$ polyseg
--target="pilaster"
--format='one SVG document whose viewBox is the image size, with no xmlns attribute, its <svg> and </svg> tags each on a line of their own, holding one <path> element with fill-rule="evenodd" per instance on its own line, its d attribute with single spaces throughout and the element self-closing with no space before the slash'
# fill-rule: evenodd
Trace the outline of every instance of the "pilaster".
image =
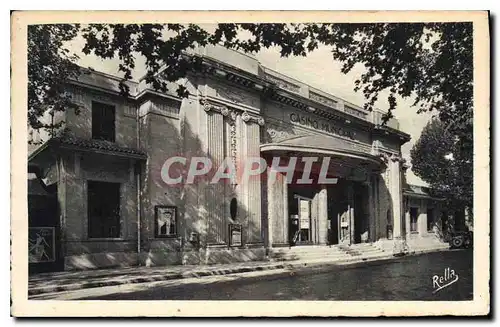
<svg viewBox="0 0 500 327">
<path fill-rule="evenodd" d="M 247 243 L 262 243 L 261 208 L 261 180 L 260 176 L 252 176 L 247 179 L 242 181 L 245 189 L 247 214 Z M 257 123 L 248 119 L 242 115 L 243 124 L 245 148 L 244 153 L 241 157 L 241 161 L 245 158 L 256 158 L 260 157 L 260 125 Z"/>
<path fill-rule="evenodd" d="M 207 244 L 225 244 L 225 238 L 226 220 L 224 208 L 225 207 L 224 186 L 223 181 L 219 181 L 218 183 L 207 186 L 206 190 L 205 199 L 207 202 Z M 212 167 L 219 167 L 224 159 L 224 149 L 223 116 L 217 112 L 212 112 L 205 107 L 207 113 L 208 156 L 212 161 Z"/>
<path fill-rule="evenodd" d="M 260 157 L 260 126 L 264 125 L 264 119 L 256 114 L 237 107 L 230 107 L 204 98 L 199 101 L 208 116 L 208 152 L 214 168 L 218 168 L 224 159 L 224 155 L 231 159 L 236 171 L 235 176 L 244 176 L 240 170 L 246 164 L 243 159 L 251 157 Z M 261 183 L 260 176 L 254 176 L 247 180 L 237 180 L 236 184 L 224 185 L 224 189 L 216 189 L 215 194 L 220 195 L 216 201 L 217 205 L 216 210 L 225 210 L 228 201 L 235 196 L 238 200 L 238 213 L 235 223 L 242 223 L 245 243 L 262 243 L 261 198 Z M 224 231 L 216 229 L 215 234 Z M 225 205 L 220 205 L 222 199 Z M 221 188 L 217 184 L 214 188 Z"/>
</svg>

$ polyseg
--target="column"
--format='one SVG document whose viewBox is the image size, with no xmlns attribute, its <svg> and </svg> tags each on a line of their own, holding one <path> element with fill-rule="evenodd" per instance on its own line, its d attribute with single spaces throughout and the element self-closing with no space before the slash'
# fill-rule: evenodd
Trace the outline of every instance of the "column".
<svg viewBox="0 0 500 327">
<path fill-rule="evenodd" d="M 376 236 L 375 225 L 376 223 L 375 198 L 374 194 L 375 190 L 375 177 L 370 175 L 369 179 L 368 180 L 368 204 L 369 234 L 369 241 L 371 242 L 375 242 L 376 240 Z"/>
<path fill-rule="evenodd" d="M 288 243 L 289 223 L 288 224 L 289 219 L 288 196 L 288 189 L 287 178 L 285 178 L 285 175 L 281 175 L 282 185 L 282 209 L 283 215 L 282 217 L 281 238 L 283 241 L 283 243 Z"/>
<path fill-rule="evenodd" d="M 318 195 L 318 221 L 317 219 L 318 226 L 317 231 L 318 229 L 318 244 L 326 244 L 328 239 L 328 214 L 327 189 L 326 185 L 321 185 L 321 189 Z"/>
<path fill-rule="evenodd" d="M 410 231 L 411 230 L 410 226 L 411 222 L 410 211 L 409 203 L 407 201 L 407 204 L 405 207 L 405 214 L 404 219 L 405 227 L 406 239 L 409 239 Z M 410 200 L 406 200 L 408 201 Z"/>
<path fill-rule="evenodd" d="M 422 199 L 420 201 L 420 205 L 418 221 L 418 232 L 420 237 L 426 236 L 427 232 L 427 205 L 426 200 Z"/>
<path fill-rule="evenodd" d="M 374 239 L 377 240 L 380 236 L 381 238 L 380 231 L 380 207 L 379 202 L 380 204 L 380 198 L 379 193 L 380 185 L 379 183 L 381 182 L 379 176 L 375 175 L 373 177 L 373 188 L 374 194 L 373 198 L 374 210 Z"/>
<path fill-rule="evenodd" d="M 349 223 L 349 244 L 354 244 L 355 238 L 355 223 L 354 214 L 355 216 L 354 207 L 354 192 L 352 183 L 349 183 L 347 187 L 348 197 L 348 203 Z"/>
<path fill-rule="evenodd" d="M 393 223 L 394 225 L 393 230 L 393 234 L 395 239 L 401 237 L 401 231 L 402 209 L 402 190 L 401 179 L 400 158 L 394 155 L 389 162 L 390 166 L 390 176 L 391 174 L 390 183 L 390 190 L 392 202 Z"/>
<path fill-rule="evenodd" d="M 277 172 L 273 169 L 269 167 L 270 173 L 276 173 L 276 177 L 273 182 L 271 178 L 267 177 L 268 197 L 268 223 L 269 245 L 271 248 L 273 244 L 281 244 L 285 243 L 285 238 L 283 237 L 284 231 L 284 205 L 285 205 L 283 197 L 284 193 L 283 187 L 285 182 L 282 174 Z"/>
</svg>

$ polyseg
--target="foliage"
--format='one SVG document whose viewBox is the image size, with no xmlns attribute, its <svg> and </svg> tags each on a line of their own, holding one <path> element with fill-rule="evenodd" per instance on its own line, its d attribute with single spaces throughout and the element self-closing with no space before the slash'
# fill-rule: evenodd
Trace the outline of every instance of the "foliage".
<svg viewBox="0 0 500 327">
<path fill-rule="evenodd" d="M 214 31 L 210 32 L 195 24 L 91 24 L 80 29 L 85 41 L 83 52 L 103 58 L 118 58 L 125 79 L 130 79 L 137 56 L 144 56 L 146 64 L 146 81 L 158 90 L 166 90 L 167 81 L 175 81 L 201 68 L 200 58 L 182 55 L 187 51 L 196 47 L 211 44 L 220 44 L 226 47 L 251 52 L 258 52 L 261 48 L 277 47 L 282 56 L 305 56 L 322 45 L 331 48 L 332 58 L 343 63 L 342 72 L 347 73 L 358 63 L 367 69 L 356 82 L 356 90 L 361 90 L 366 98 L 365 107 L 371 111 L 383 92 L 388 92 L 389 113 L 383 118 L 389 119 L 397 105 L 397 97 L 414 97 L 418 111 L 436 110 L 450 133 L 463 137 L 466 151 L 472 157 L 472 23 L 374 23 L 368 24 L 218 24 Z M 48 105 L 53 104 L 58 111 L 68 104 L 64 99 L 58 99 L 61 84 L 73 71 L 72 65 L 73 59 L 63 47 L 62 42 L 75 36 L 80 27 L 65 25 L 38 25 L 30 28 L 29 40 L 30 62 L 29 109 L 32 113 L 30 123 L 35 128 L 41 127 L 35 118 Z M 186 96 L 186 89 L 180 86 L 177 92 L 182 96 Z M 125 94 L 129 91 L 123 82 L 120 87 Z M 162 74 L 156 74 L 162 68 Z M 42 96 L 49 94 L 51 98 Z"/>
<path fill-rule="evenodd" d="M 471 158 L 464 156 L 463 143 L 460 139 L 447 131 L 447 126 L 438 119 L 434 119 L 425 126 L 420 137 L 411 150 L 412 170 L 415 174 L 430 184 L 436 196 L 442 197 L 446 199 L 450 205 L 465 204 L 471 207 L 473 200 L 473 166 Z"/>
<path fill-rule="evenodd" d="M 63 111 L 69 108 L 78 109 L 65 92 L 65 83 L 69 78 L 77 76 L 79 72 L 79 67 L 74 63 L 78 58 L 67 49 L 63 47 L 63 43 L 73 39 L 78 33 L 78 25 L 29 25 L 28 31 L 28 125 L 34 129 L 47 129 L 49 132 L 59 127 L 61 123 L 53 123 L 51 120 L 47 121 L 46 114 L 53 115 L 58 111 Z"/>
</svg>

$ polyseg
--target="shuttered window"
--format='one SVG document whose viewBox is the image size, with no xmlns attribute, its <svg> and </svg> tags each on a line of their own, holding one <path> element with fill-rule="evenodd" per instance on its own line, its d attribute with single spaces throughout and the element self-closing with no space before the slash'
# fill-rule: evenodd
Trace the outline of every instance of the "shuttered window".
<svg viewBox="0 0 500 327">
<path fill-rule="evenodd" d="M 115 183 L 92 181 L 88 181 L 88 234 L 89 238 L 120 238 L 120 183 Z"/>
<path fill-rule="evenodd" d="M 92 104 L 92 138 L 102 140 L 113 142 L 115 141 L 115 107 L 111 105 L 93 101 Z"/>
</svg>

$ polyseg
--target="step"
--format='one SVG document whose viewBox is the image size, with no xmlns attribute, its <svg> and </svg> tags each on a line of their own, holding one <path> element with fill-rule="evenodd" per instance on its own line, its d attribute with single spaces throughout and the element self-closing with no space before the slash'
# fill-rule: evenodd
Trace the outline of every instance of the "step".
<svg viewBox="0 0 500 327">
<path fill-rule="evenodd" d="M 270 258 L 276 259 L 293 260 L 302 259 L 307 260 L 305 259 L 322 258 L 335 258 L 348 257 L 346 258 L 353 257 L 367 257 L 391 254 L 385 251 L 379 250 L 372 251 L 358 251 L 349 253 L 341 251 L 338 252 L 322 253 L 309 252 L 305 253 L 273 253 Z"/>
<path fill-rule="evenodd" d="M 326 253 L 328 254 L 322 253 L 309 253 L 293 254 L 289 253 L 285 254 L 272 254 L 271 257 L 325 257 L 344 256 L 348 255 L 350 254 L 339 252 L 335 252 L 337 253 Z"/>
<path fill-rule="evenodd" d="M 336 255 L 345 254 L 345 252 L 343 251 L 338 251 L 318 252 L 312 251 L 310 252 L 271 252 L 270 255 L 273 256 L 277 256 L 275 255 L 282 256 L 291 255 L 295 256 L 314 255 L 321 255 L 325 256 L 332 255 Z"/>
<path fill-rule="evenodd" d="M 338 252 L 340 253 L 331 253 L 327 254 L 313 253 L 293 254 L 273 255 L 270 256 L 273 258 L 311 258 L 315 257 L 320 258 L 327 258 L 336 257 L 351 256 L 348 254 Z"/>
<path fill-rule="evenodd" d="M 282 259 L 290 259 L 305 258 L 303 259 L 341 256 L 354 257 L 383 254 L 389 253 L 371 244 L 357 244 L 352 246 L 344 246 L 340 247 L 336 245 L 331 247 L 327 246 L 306 246 L 286 248 L 275 248 L 271 250 L 270 257 Z"/>
<path fill-rule="evenodd" d="M 373 246 L 369 247 L 351 247 L 351 251 L 352 250 L 363 252 L 382 251 L 380 250 L 382 249 Z"/>
<path fill-rule="evenodd" d="M 413 250 L 418 249 L 418 250 L 423 249 L 447 249 L 450 247 L 448 246 L 409 246 L 409 249 Z"/>
<path fill-rule="evenodd" d="M 334 256 L 320 257 L 316 256 L 310 257 L 288 257 L 276 258 L 272 258 L 270 259 L 275 262 L 302 261 L 335 261 L 348 260 L 356 257 L 353 256 L 345 255 L 342 256 Z"/>
</svg>

